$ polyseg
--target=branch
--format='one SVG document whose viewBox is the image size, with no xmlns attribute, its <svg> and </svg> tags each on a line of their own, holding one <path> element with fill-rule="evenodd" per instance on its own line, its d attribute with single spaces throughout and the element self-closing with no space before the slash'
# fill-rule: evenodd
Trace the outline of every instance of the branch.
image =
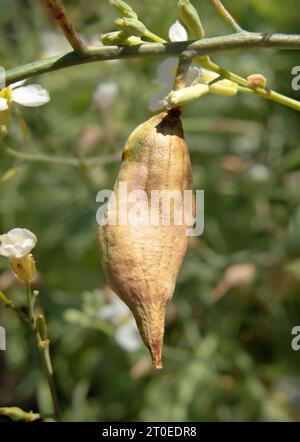
<svg viewBox="0 0 300 442">
<path fill-rule="evenodd" d="M 36 75 L 58 70 L 64 68 L 92 62 L 117 59 L 138 58 L 149 56 L 178 56 L 184 51 L 190 52 L 192 58 L 228 50 L 254 48 L 300 49 L 300 35 L 263 33 L 240 33 L 224 36 L 204 39 L 196 41 L 189 41 L 160 44 L 161 43 L 146 43 L 141 45 L 129 46 L 115 46 L 89 47 L 84 56 L 82 56 L 74 52 L 41 60 L 11 69 L 6 72 L 6 80 L 8 85 L 16 81 Z"/>
<path fill-rule="evenodd" d="M 58 422 L 62 421 L 60 406 L 57 393 L 54 377 L 52 362 L 50 357 L 49 346 L 50 341 L 47 339 L 44 341 L 39 332 L 34 311 L 33 300 L 33 295 L 31 287 L 30 282 L 27 282 L 26 285 L 27 303 L 28 311 L 28 316 L 30 328 L 35 338 L 37 345 L 38 350 L 40 354 L 41 360 L 46 377 L 52 401 L 56 419 Z"/>
<path fill-rule="evenodd" d="M 67 16 L 63 4 L 61 0 L 40 0 L 43 5 L 47 8 L 49 14 L 59 26 L 72 47 L 77 54 L 83 55 L 87 53 L 88 49 L 88 45 L 82 41 Z"/>
<path fill-rule="evenodd" d="M 5 307 L 10 309 L 14 311 L 19 317 L 27 323 L 28 323 L 28 319 L 26 315 L 17 307 L 14 304 L 10 299 L 6 297 L 6 295 L 2 292 L 0 290 L 0 300 L 4 305 Z"/>
<path fill-rule="evenodd" d="M 189 69 L 191 64 L 192 59 L 189 56 L 184 53 L 183 52 L 179 58 L 176 74 L 173 86 L 173 90 L 177 90 L 185 88 Z"/>
<path fill-rule="evenodd" d="M 211 2 L 216 9 L 219 13 L 232 27 L 236 32 L 243 32 L 243 30 L 239 25 L 237 22 L 225 7 L 222 3 L 221 0 L 211 0 Z"/>
<path fill-rule="evenodd" d="M 21 160 L 28 161 L 54 164 L 66 166 L 70 166 L 81 167 L 81 160 L 76 158 L 68 157 L 64 157 L 54 156 L 43 154 L 34 154 L 22 152 L 10 148 L 6 148 L 5 152 L 9 155 L 13 157 L 17 158 Z M 121 160 L 121 152 L 119 151 L 113 153 L 109 155 L 96 157 L 86 158 L 84 160 L 86 163 L 91 164 L 105 165 Z"/>
</svg>

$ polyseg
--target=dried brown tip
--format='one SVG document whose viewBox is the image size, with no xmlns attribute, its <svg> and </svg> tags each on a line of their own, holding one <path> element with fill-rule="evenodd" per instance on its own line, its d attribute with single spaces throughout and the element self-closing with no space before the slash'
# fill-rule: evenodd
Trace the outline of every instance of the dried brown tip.
<svg viewBox="0 0 300 442">
<path fill-rule="evenodd" d="M 163 344 L 162 341 L 158 341 L 160 342 L 156 342 L 152 343 L 152 346 L 150 343 L 150 352 L 152 360 L 153 368 L 156 370 L 162 369 L 163 368 L 162 361 L 162 348 Z"/>
<path fill-rule="evenodd" d="M 170 117 L 179 118 L 181 114 L 181 109 L 180 107 L 177 107 L 173 108 L 169 110 L 168 109 L 168 114 Z"/>
</svg>

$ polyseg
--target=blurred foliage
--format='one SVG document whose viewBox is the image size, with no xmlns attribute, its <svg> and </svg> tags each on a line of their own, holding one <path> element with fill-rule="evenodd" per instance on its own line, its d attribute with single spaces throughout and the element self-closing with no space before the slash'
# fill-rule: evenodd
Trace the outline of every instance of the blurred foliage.
<svg viewBox="0 0 300 442">
<path fill-rule="evenodd" d="M 105 303 L 105 279 L 100 268 L 95 238 L 98 189 L 112 188 L 119 166 L 118 160 L 105 165 L 85 163 L 85 158 L 106 156 L 119 150 L 134 127 L 149 117 L 148 102 L 157 87 L 152 83 L 159 60 L 153 58 L 97 63 L 59 71 L 32 79 L 49 90 L 52 99 L 49 104 L 40 108 L 23 108 L 13 114 L 9 135 L 0 147 L 0 231 L 4 232 L 16 226 L 29 228 L 39 237 L 35 254 L 40 275 L 34 286 L 40 290 L 40 300 L 47 317 L 59 393 L 66 420 L 176 420 L 183 421 L 216 420 L 225 421 L 300 420 L 300 354 L 291 350 L 291 328 L 300 321 L 300 174 L 299 113 L 254 96 L 223 97 L 208 95 L 184 109 L 183 122 L 192 159 L 195 189 L 205 189 L 205 231 L 202 237 L 193 240 L 183 266 L 168 316 L 164 356 L 164 370 L 155 374 L 150 368 L 146 348 L 128 354 L 115 342 L 112 325 L 99 319 L 97 313 Z M 0 323 L 7 328 L 7 350 L 0 353 L 0 405 L 17 406 L 47 414 L 50 409 L 47 388 L 40 373 L 39 362 L 28 331 L 14 314 L 0 307 Z M 65 52 L 65 43 L 38 3 L 33 0 L 2 0 L 0 4 L 0 64 L 8 68 L 54 53 Z M 291 90 L 291 68 L 300 63 L 297 51 L 246 50 L 212 57 L 221 65 L 244 76 L 258 72 L 266 76 L 271 88 L 298 99 L 300 94 Z M 241 2 L 226 0 L 226 4 L 244 28 L 257 31 L 297 32 L 300 26 L 297 1 L 249 0 Z M 89 42 L 114 29 L 112 23 L 116 15 L 105 0 L 66 0 L 64 4 L 81 33 Z M 166 38 L 168 29 L 177 17 L 175 0 L 138 1 L 132 0 L 132 4 L 150 29 Z M 195 0 L 194 4 L 200 12 L 208 37 L 232 32 L 206 0 Z M 91 100 L 96 87 L 107 80 L 118 83 L 119 94 L 115 104 L 101 111 Z M 6 259 L 0 259 L 0 286 L 21 308 L 25 302 L 22 287 L 10 276 Z M 8 147 L 23 153 L 70 157 L 78 160 L 78 166 L 15 159 L 5 152 Z M 255 267 L 255 276 L 242 281 L 225 281 L 227 267 L 245 262 Z M 220 287 L 226 287 L 218 299 L 215 295 Z M 61 45 L 56 51 L 53 40 Z"/>
</svg>

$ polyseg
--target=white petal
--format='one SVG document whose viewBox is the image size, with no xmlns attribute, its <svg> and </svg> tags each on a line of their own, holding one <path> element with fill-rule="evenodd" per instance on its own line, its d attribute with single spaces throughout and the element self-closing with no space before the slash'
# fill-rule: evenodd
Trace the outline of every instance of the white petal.
<svg viewBox="0 0 300 442">
<path fill-rule="evenodd" d="M 148 109 L 153 112 L 154 112 L 163 108 L 167 103 L 165 99 L 165 98 L 169 93 L 171 91 L 171 87 L 164 87 L 155 94 L 152 98 L 149 103 Z"/>
<path fill-rule="evenodd" d="M 12 89 L 14 89 L 24 85 L 27 80 L 25 79 L 23 80 L 21 80 L 17 82 L 13 83 L 9 86 Z"/>
<path fill-rule="evenodd" d="M 98 86 L 93 95 L 93 99 L 95 103 L 99 106 L 99 108 L 103 110 L 107 109 L 112 106 L 116 99 L 118 94 L 118 89 L 119 91 L 118 85 L 114 82 L 106 82 L 99 85 Z"/>
<path fill-rule="evenodd" d="M 178 62 L 177 58 L 167 58 L 159 64 L 157 68 L 156 77 L 153 82 L 159 84 L 169 85 L 170 89 L 171 89 L 174 78 L 176 71 Z"/>
<path fill-rule="evenodd" d="M 141 339 L 136 325 L 134 321 L 133 320 L 129 322 L 128 323 L 118 327 L 115 332 L 115 338 L 118 344 L 125 350 L 129 352 L 133 352 L 139 349 L 141 345 Z"/>
<path fill-rule="evenodd" d="M 6 234 L 2 235 L 0 238 L 1 243 L 0 246 L 0 255 L 7 257 L 13 257 L 20 258 L 30 253 L 35 246 L 37 242 L 37 237 L 30 231 L 26 229 L 20 228 L 16 228 L 11 230 Z"/>
<path fill-rule="evenodd" d="M 8 107 L 7 100 L 4 98 L 0 97 L 0 111 L 4 111 L 8 109 Z"/>
<path fill-rule="evenodd" d="M 50 98 L 48 91 L 43 88 L 39 85 L 26 85 L 28 86 L 18 87 L 12 91 L 12 101 L 25 106 L 32 107 L 40 106 L 49 102 Z"/>
<path fill-rule="evenodd" d="M 157 75 L 155 79 L 154 78 L 154 83 L 164 85 L 153 97 L 150 101 L 148 108 L 149 110 L 154 112 L 161 109 L 165 107 L 166 103 L 165 97 L 167 96 L 172 89 L 174 80 L 176 73 L 178 62 L 178 58 L 167 58 L 158 65 L 157 70 Z M 198 80 L 201 74 L 202 70 L 201 68 L 194 64 L 192 64 L 188 72 L 187 81 L 187 86 L 190 86 L 194 81 Z"/>
<path fill-rule="evenodd" d="M 187 86 L 191 86 L 193 82 L 197 81 L 201 76 L 202 68 L 194 64 L 193 63 L 189 69 L 187 77 Z"/>
<path fill-rule="evenodd" d="M 185 28 L 181 25 L 181 23 L 177 20 L 169 29 L 169 37 L 170 41 L 175 42 L 182 41 L 186 41 L 188 38 L 187 32 Z"/>
</svg>

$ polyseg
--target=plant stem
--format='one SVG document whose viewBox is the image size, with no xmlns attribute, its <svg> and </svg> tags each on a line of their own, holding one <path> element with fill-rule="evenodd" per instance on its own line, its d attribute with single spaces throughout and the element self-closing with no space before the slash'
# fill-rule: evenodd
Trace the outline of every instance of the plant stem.
<svg viewBox="0 0 300 442">
<path fill-rule="evenodd" d="M 240 91 L 245 93 L 257 95 L 262 96 L 267 99 L 274 101 L 298 111 L 300 111 L 300 102 L 291 98 L 278 93 L 270 89 L 261 89 L 263 88 L 257 89 L 259 90 L 249 88 L 239 87 Z"/>
<path fill-rule="evenodd" d="M 47 9 L 50 15 L 59 26 L 72 47 L 78 54 L 84 55 L 88 49 L 88 45 L 82 41 L 66 14 L 65 9 L 61 0 L 40 0 L 41 2 Z"/>
<path fill-rule="evenodd" d="M 9 155 L 13 157 L 17 158 L 21 160 L 28 161 L 54 164 L 66 166 L 70 166 L 81 167 L 81 163 L 80 159 L 76 158 L 68 157 L 61 157 L 42 154 L 34 154 L 22 152 L 15 150 L 11 148 L 6 148 L 5 152 Z M 97 157 L 85 158 L 85 162 L 89 164 L 96 164 L 103 165 L 112 163 L 121 160 L 121 153 L 122 152 L 118 151 L 111 154 Z"/>
<path fill-rule="evenodd" d="M 42 74 L 77 65 L 99 61 L 130 58 L 140 58 L 148 56 L 178 56 L 185 51 L 190 51 L 192 58 L 209 54 L 228 50 L 254 48 L 300 49 L 300 35 L 275 34 L 257 33 L 249 33 L 241 32 L 241 33 L 218 37 L 201 39 L 196 41 L 175 42 L 169 43 L 146 43 L 141 45 L 127 46 L 113 46 L 89 47 L 84 56 L 80 55 L 75 52 L 71 52 L 63 55 L 57 56 L 27 64 L 6 71 L 6 84 L 8 85 L 16 81 L 36 75 Z"/>
<path fill-rule="evenodd" d="M 147 30 L 145 34 L 144 33 L 144 37 L 146 37 L 148 39 L 153 42 L 160 43 L 166 43 L 166 39 L 165 41 L 164 39 L 160 37 L 148 30 Z"/>
<path fill-rule="evenodd" d="M 225 7 L 222 3 L 221 0 L 211 0 L 211 2 L 216 9 L 219 13 L 232 27 L 236 32 L 243 32 L 243 30 L 239 25 L 237 22 Z"/>
<path fill-rule="evenodd" d="M 53 375 L 53 369 L 49 349 L 49 341 L 45 343 L 40 337 L 36 327 L 36 322 L 33 307 L 33 297 L 30 282 L 25 283 L 26 287 L 27 302 L 28 308 L 28 317 L 31 329 L 35 337 L 41 360 L 46 377 L 49 388 L 54 410 L 55 417 L 57 421 L 62 421 L 60 407 Z"/>
<path fill-rule="evenodd" d="M 35 331 L 35 318 L 33 308 L 32 296 L 31 287 L 29 282 L 28 282 L 24 285 L 26 285 L 26 293 L 27 299 L 28 315 L 29 321 L 32 329 Z"/>
<path fill-rule="evenodd" d="M 179 57 L 178 64 L 176 74 L 173 87 L 173 90 L 178 90 L 183 88 L 186 87 L 186 82 L 189 68 L 191 64 L 192 58 L 187 55 L 183 54 Z"/>
<path fill-rule="evenodd" d="M 277 102 L 298 111 L 300 110 L 300 103 L 298 101 L 278 93 L 268 88 L 256 87 L 251 87 L 251 86 L 248 80 L 244 78 L 222 68 L 213 62 L 205 63 L 204 64 L 202 60 L 202 65 L 213 71 L 217 73 L 222 77 L 232 81 L 236 83 L 240 86 L 239 90 L 246 93 L 251 94 L 257 95 L 264 98 Z"/>
<path fill-rule="evenodd" d="M 51 395 L 52 400 L 55 413 L 55 417 L 57 421 L 61 422 L 62 420 L 60 407 L 58 398 L 57 393 L 56 386 L 54 381 L 54 377 L 53 368 L 50 355 L 49 344 L 44 348 L 40 348 L 39 346 L 39 351 L 41 356 L 42 364 L 46 375 L 47 381 Z"/>
<path fill-rule="evenodd" d="M 26 315 L 17 307 L 14 304 L 10 299 L 6 297 L 6 295 L 2 292 L 0 290 L 0 299 L 6 308 L 8 308 L 12 310 L 23 320 L 27 323 L 28 323 L 28 319 Z"/>
</svg>

